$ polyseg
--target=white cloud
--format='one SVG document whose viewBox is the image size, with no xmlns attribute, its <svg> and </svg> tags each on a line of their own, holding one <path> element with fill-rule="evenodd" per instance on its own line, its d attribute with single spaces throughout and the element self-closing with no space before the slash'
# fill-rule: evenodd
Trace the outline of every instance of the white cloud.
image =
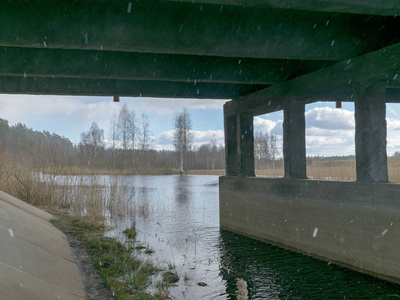
<svg viewBox="0 0 400 300">
<path fill-rule="evenodd" d="M 354 112 L 343 109 L 335 109 L 328 107 L 318 107 L 320 108 L 315 108 L 305 113 L 306 121 L 306 147 L 307 155 L 335 156 L 348 155 L 354 154 L 354 130 L 355 126 L 354 117 Z"/>
<path fill-rule="evenodd" d="M 223 130 L 216 130 L 200 131 L 192 130 L 193 138 L 193 143 L 192 143 L 194 147 L 198 147 L 203 144 L 208 143 L 212 140 L 216 140 L 217 145 L 224 145 L 224 134 Z M 156 140 L 156 149 L 162 149 L 164 148 L 169 149 L 173 149 L 173 136 L 174 130 L 170 130 L 160 133 Z"/>
<path fill-rule="evenodd" d="M 171 146 L 173 141 L 173 130 L 168 130 L 170 131 L 166 131 L 159 134 L 157 138 L 156 142 L 159 146 L 164 147 Z"/>
<path fill-rule="evenodd" d="M 204 143 L 209 143 L 212 139 L 216 140 L 217 144 L 224 144 L 224 131 L 222 130 L 209 130 L 207 131 L 193 131 L 193 144 L 196 145 L 200 145 Z"/>
<path fill-rule="evenodd" d="M 253 121 L 254 127 L 254 132 L 258 132 L 259 131 L 263 132 L 267 132 L 269 135 L 276 126 L 276 122 L 272 121 L 268 119 L 266 119 L 256 116 L 258 117 L 254 117 Z"/>
<path fill-rule="evenodd" d="M 314 155 L 327 156 L 334 156 L 349 155 L 354 154 L 354 139 L 351 139 L 338 136 L 337 137 L 333 136 L 319 136 L 307 135 L 306 140 L 306 147 L 307 155 L 314 156 Z"/>
<path fill-rule="evenodd" d="M 326 138 L 332 137 L 349 138 L 354 140 L 354 130 L 350 130 L 332 129 L 325 129 L 317 127 L 309 127 L 307 128 L 306 129 L 306 135 L 309 136 L 324 137 L 328 137 Z"/>
<path fill-rule="evenodd" d="M 314 127 L 324 129 L 349 129 L 354 130 L 355 123 L 354 120 L 354 112 L 349 111 L 344 109 L 335 109 L 328 107 L 323 107 L 319 108 L 315 108 L 305 113 L 306 121 L 306 127 Z"/>
<path fill-rule="evenodd" d="M 126 99 L 127 106 L 134 105 L 135 110 L 139 110 L 145 112 L 154 112 L 160 115 L 164 115 L 173 114 L 177 111 L 183 108 L 201 110 L 222 110 L 224 103 L 228 100 L 202 99 L 181 99 L 159 98 L 121 98 L 121 102 Z"/>
<path fill-rule="evenodd" d="M 400 130 L 400 120 L 389 118 L 386 119 L 387 123 L 387 128 L 388 132 L 389 130 L 393 130 L 395 131 Z"/>
<path fill-rule="evenodd" d="M 387 151 L 388 155 L 393 155 L 395 151 L 400 151 L 400 137 L 399 135 L 393 136 L 389 136 L 388 134 L 387 141 Z"/>
<path fill-rule="evenodd" d="M 12 123 L 19 122 L 27 116 L 44 116 L 53 115 L 78 116 L 89 119 L 96 119 L 96 117 L 107 115 L 108 116 L 119 111 L 121 107 L 121 103 L 113 103 L 112 97 L 85 97 L 63 96 L 20 95 L 12 95 L 0 94 L 0 104 L 2 108 L 1 115 Z M 204 110 L 208 109 L 217 110 L 222 110 L 226 100 L 198 99 L 172 99 L 150 98 L 121 98 L 121 102 L 126 103 L 131 110 L 156 113 L 160 115 L 167 114 L 174 114 L 174 112 L 184 107 L 191 109 Z"/>
<path fill-rule="evenodd" d="M 90 98 L 86 97 L 60 96 L 21 95 L 10 95 L 0 94 L 1 116 L 10 121 L 10 123 L 20 122 L 28 117 L 37 116 L 44 116 L 59 115 L 71 117 L 72 116 L 88 119 L 94 119 L 99 116 L 109 115 L 114 112 L 118 112 L 119 107 L 113 103 L 111 99 L 104 99 L 104 97 L 97 97 L 95 102 L 89 103 L 86 100 Z"/>
</svg>

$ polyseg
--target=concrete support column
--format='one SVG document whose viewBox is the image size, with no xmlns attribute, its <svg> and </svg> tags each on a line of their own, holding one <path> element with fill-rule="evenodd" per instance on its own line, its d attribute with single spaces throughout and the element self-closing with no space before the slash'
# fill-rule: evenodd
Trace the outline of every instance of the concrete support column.
<svg viewBox="0 0 400 300">
<path fill-rule="evenodd" d="M 238 134 L 237 138 L 238 142 L 239 164 L 239 176 L 250 177 L 254 177 L 255 175 L 254 147 L 254 134 L 253 119 L 253 115 L 246 113 L 241 114 L 237 115 L 238 121 Z"/>
<path fill-rule="evenodd" d="M 227 176 L 239 176 L 238 159 L 238 154 L 237 131 L 237 115 L 230 116 L 226 116 L 224 108 L 224 122 L 225 144 L 225 167 Z"/>
<path fill-rule="evenodd" d="M 226 173 L 229 176 L 239 176 L 250 177 L 255 176 L 254 165 L 254 150 L 253 117 L 251 114 L 244 113 L 227 116 L 224 110 L 225 147 Z"/>
<path fill-rule="evenodd" d="M 286 178 L 299 179 L 303 179 L 307 178 L 306 173 L 306 160 L 305 137 L 305 102 L 301 101 L 291 101 L 284 109 L 283 138 L 284 171 L 284 175 Z"/>
<path fill-rule="evenodd" d="M 386 147 L 387 143 L 386 139 L 387 133 L 386 122 L 385 83 L 375 83 L 369 85 L 363 84 L 355 89 L 355 139 L 356 165 L 357 181 L 364 182 L 388 182 L 387 156 Z"/>
</svg>

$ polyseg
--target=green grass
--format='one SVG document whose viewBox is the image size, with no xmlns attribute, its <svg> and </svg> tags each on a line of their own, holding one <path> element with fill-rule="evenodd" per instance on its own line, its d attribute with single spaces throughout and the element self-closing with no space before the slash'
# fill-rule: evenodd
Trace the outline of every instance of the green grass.
<svg viewBox="0 0 400 300">
<path fill-rule="evenodd" d="M 129 239 L 135 239 L 135 238 L 137 234 L 135 226 L 135 224 L 134 224 L 130 227 L 132 228 L 128 228 L 123 231 L 124 235 L 125 233 L 126 235 Z"/>
<path fill-rule="evenodd" d="M 140 243 L 136 245 L 135 248 L 137 250 L 141 250 L 146 248 L 146 247 L 142 245 Z"/>
<path fill-rule="evenodd" d="M 110 289 L 116 299 L 150 299 L 169 299 L 169 294 L 167 289 L 163 288 L 158 290 L 157 294 L 151 295 L 146 289 L 150 283 L 150 277 L 160 270 L 148 261 L 144 262 L 134 256 L 135 247 L 132 242 L 124 245 L 115 239 L 108 237 L 104 237 L 101 231 L 96 230 L 94 226 L 84 221 L 81 221 L 85 219 L 71 216 L 66 216 L 73 226 L 76 233 L 85 244 L 86 249 L 103 281 Z M 136 231 L 132 232 L 130 228 L 128 234 L 136 236 Z M 59 221 L 53 221 L 53 225 L 58 225 Z"/>
<path fill-rule="evenodd" d="M 154 250 L 148 247 L 147 247 L 145 251 L 143 251 L 147 254 L 153 254 L 154 252 Z"/>
</svg>

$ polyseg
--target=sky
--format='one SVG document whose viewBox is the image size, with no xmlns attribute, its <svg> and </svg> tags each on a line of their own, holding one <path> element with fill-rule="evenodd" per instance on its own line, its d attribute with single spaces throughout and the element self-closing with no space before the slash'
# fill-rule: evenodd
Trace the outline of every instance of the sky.
<svg viewBox="0 0 400 300">
<path fill-rule="evenodd" d="M 223 105 L 226 100 L 174 99 L 138 98 L 121 97 L 119 103 L 114 103 L 112 97 L 41 96 L 27 95 L 12 95 L 0 94 L 0 118 L 8 120 L 10 125 L 22 123 L 35 130 L 41 131 L 45 130 L 68 138 L 74 143 L 79 143 L 81 133 L 89 130 L 92 122 L 96 122 L 105 132 L 105 142 L 109 141 L 109 120 L 113 113 L 117 114 L 124 104 L 138 116 L 145 114 L 149 117 L 150 127 L 155 141 L 154 148 L 159 149 L 173 149 L 172 144 L 175 114 L 183 109 L 187 108 L 191 116 L 193 127 L 193 143 L 196 147 L 215 139 L 220 146 L 224 144 L 223 121 Z M 306 106 L 306 151 L 308 156 L 317 156 L 354 155 L 354 103 L 343 103 L 342 109 L 336 109 L 333 102 L 318 102 Z M 387 139 L 387 147 L 388 155 L 392 155 L 396 151 L 400 151 L 400 104 L 386 104 L 387 111 L 386 115 L 388 132 Z M 281 150 L 283 115 L 282 111 L 265 115 L 254 117 L 254 130 L 277 134 L 278 145 Z"/>
</svg>

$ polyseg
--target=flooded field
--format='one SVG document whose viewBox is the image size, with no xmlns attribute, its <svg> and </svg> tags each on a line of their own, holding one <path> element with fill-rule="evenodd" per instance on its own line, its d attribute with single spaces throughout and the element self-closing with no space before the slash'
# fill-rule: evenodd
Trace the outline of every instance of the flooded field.
<svg viewBox="0 0 400 300">
<path fill-rule="evenodd" d="M 395 285 L 352 271 L 290 251 L 219 229 L 218 176 L 195 175 L 181 176 L 122 176 L 127 195 L 134 191 L 135 213 L 116 219 L 109 220 L 112 229 L 105 234 L 124 240 L 122 231 L 135 223 L 138 234 L 136 238 L 148 251 L 143 251 L 142 255 L 164 269 L 171 269 L 179 275 L 179 282 L 170 288 L 171 295 L 177 299 L 236 299 L 236 278 L 242 278 L 248 283 L 249 299 L 395 299 L 400 297 L 400 287 Z"/>
</svg>

